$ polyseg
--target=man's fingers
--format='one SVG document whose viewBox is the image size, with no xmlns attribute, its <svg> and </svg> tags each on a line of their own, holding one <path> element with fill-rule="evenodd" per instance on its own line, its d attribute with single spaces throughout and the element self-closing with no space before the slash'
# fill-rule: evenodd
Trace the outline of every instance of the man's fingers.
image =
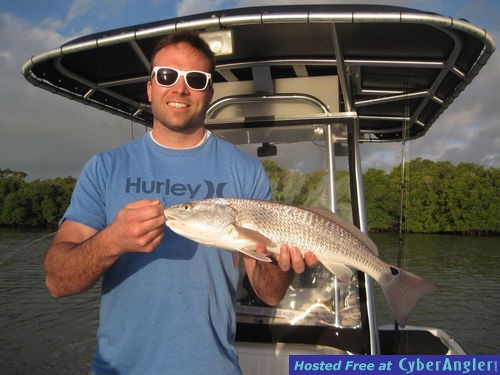
<svg viewBox="0 0 500 375">
<path fill-rule="evenodd" d="M 291 247 L 290 250 L 290 256 L 293 270 L 297 273 L 303 273 L 305 269 L 305 266 L 303 258 L 301 253 L 297 247 Z"/>
<path fill-rule="evenodd" d="M 142 250 L 150 251 L 154 249 L 160 243 L 164 236 L 164 234 L 163 229 L 157 229 L 159 228 L 152 230 L 141 237 L 141 246 Z"/>
<path fill-rule="evenodd" d="M 305 252 L 304 257 L 298 248 L 294 246 L 289 247 L 286 243 L 280 246 L 280 253 L 278 258 L 279 266 L 282 271 L 286 272 L 293 268 L 295 273 L 303 273 L 307 267 L 312 267 L 316 266 L 319 261 L 317 257 L 310 251 Z M 260 253 L 266 253 L 266 249 L 264 245 L 258 245 L 255 250 Z"/>
<path fill-rule="evenodd" d="M 291 264 L 290 254 L 290 250 L 288 246 L 286 245 L 282 245 L 280 249 L 279 265 L 282 271 L 286 272 L 286 271 L 290 270 Z"/>
<path fill-rule="evenodd" d="M 165 218 L 163 212 L 163 207 L 159 200 L 142 200 L 140 201 L 133 202 L 124 207 L 123 213 L 127 219 L 125 220 L 132 222 L 146 222 L 153 219 L 161 220 L 164 224 Z"/>
<path fill-rule="evenodd" d="M 157 205 L 161 206 L 161 201 L 157 199 L 156 200 L 152 200 L 144 199 L 142 200 L 136 201 L 128 203 L 126 206 L 127 208 L 134 209 L 140 208 L 146 206 L 152 206 Z"/>
<path fill-rule="evenodd" d="M 311 251 L 307 251 L 304 255 L 304 260 L 305 264 L 309 267 L 315 267 L 319 262 L 318 258 Z"/>
</svg>

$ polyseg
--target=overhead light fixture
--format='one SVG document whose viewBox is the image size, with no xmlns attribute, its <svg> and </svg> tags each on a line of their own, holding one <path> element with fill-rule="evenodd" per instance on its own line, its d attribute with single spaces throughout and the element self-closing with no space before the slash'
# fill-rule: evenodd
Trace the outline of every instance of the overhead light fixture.
<svg viewBox="0 0 500 375">
<path fill-rule="evenodd" d="M 200 37 L 205 40 L 210 47 L 213 53 L 217 56 L 233 54 L 232 30 L 220 30 L 218 31 L 206 32 L 200 33 Z"/>
</svg>

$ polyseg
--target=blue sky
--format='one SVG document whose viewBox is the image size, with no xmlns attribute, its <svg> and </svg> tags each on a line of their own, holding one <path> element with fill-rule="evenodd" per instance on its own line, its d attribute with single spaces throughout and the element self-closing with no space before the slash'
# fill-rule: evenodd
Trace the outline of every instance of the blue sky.
<svg viewBox="0 0 500 375">
<path fill-rule="evenodd" d="M 71 39 L 90 33 L 147 22 L 215 10 L 246 6 L 291 4 L 291 1 L 239 0 L 186 0 L 180 1 L 162 0 L 0 0 L 0 72 L 2 79 L 0 90 L 0 167 L 26 171 L 31 178 L 41 178 L 72 175 L 77 176 L 86 160 L 94 153 L 124 143 L 130 139 L 131 127 L 135 135 L 144 132 L 143 128 L 31 86 L 20 74 L 21 67 L 31 56 L 55 48 Z M 422 157 L 437 161 L 449 160 L 455 163 L 467 161 L 500 168 L 500 103 L 497 92 L 500 85 L 500 59 L 498 50 L 474 81 L 422 139 L 410 143 L 410 158 Z M 435 12 L 445 16 L 464 18 L 491 33 L 498 44 L 500 40 L 500 0 L 401 0 L 397 1 L 377 1 L 377 3 L 395 5 Z M 374 167 L 389 169 L 400 162 L 401 152 L 397 144 L 386 148 L 367 146 L 362 149 L 365 159 L 363 168 Z M 316 0 L 311 3 L 361 3 L 369 1 L 326 1 Z M 302 0 L 296 4 L 303 4 L 310 1 Z"/>
<path fill-rule="evenodd" d="M 88 31 L 93 32 L 105 30 L 162 19 L 215 10 L 267 4 L 283 5 L 293 3 L 293 1 L 239 0 L 230 1 L 226 0 L 186 0 L 180 1 L 160 0 L 99 0 L 0 0 L 0 12 L 10 14 L 18 18 L 27 20 L 38 26 L 57 31 L 64 35 L 73 35 Z M 397 5 L 430 11 L 459 18 L 464 18 L 489 30 L 496 26 L 500 11 L 500 0 L 454 0 L 450 1 L 440 0 L 380 0 L 372 3 Z M 317 0 L 310 3 L 370 3 L 370 1 L 331 1 Z M 310 1 L 297 1 L 297 4 L 304 4 Z"/>
</svg>

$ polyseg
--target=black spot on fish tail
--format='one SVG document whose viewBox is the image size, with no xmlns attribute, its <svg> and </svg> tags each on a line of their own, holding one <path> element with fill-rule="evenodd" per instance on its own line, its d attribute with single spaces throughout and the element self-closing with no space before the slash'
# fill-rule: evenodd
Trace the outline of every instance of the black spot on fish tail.
<svg viewBox="0 0 500 375">
<path fill-rule="evenodd" d="M 394 276 L 399 274 L 399 270 L 391 266 L 390 265 L 390 270 L 392 274 L 393 276 L 394 274 Z"/>
</svg>

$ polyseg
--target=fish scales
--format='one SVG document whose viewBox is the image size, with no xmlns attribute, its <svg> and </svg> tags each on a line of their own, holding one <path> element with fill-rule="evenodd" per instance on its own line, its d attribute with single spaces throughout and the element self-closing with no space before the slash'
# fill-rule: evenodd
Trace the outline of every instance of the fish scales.
<svg viewBox="0 0 500 375">
<path fill-rule="evenodd" d="M 377 273 L 382 274 L 388 267 L 375 256 L 369 257 L 370 261 L 363 255 L 365 246 L 353 235 L 348 231 L 319 214 L 292 206 L 277 204 L 272 202 L 253 200 L 244 200 L 243 202 L 235 201 L 232 205 L 238 213 L 237 217 L 240 225 L 259 231 L 278 245 L 285 244 L 295 246 L 304 251 L 313 251 L 317 254 L 326 254 L 342 263 L 350 262 L 353 267 L 367 272 L 369 266 Z"/>
<path fill-rule="evenodd" d="M 365 272 L 380 285 L 385 296 L 394 319 L 403 327 L 411 310 L 415 307 L 417 300 L 430 291 L 436 289 L 435 285 L 403 269 L 386 263 L 378 257 L 378 251 L 374 243 L 360 230 L 336 215 L 326 211 L 318 212 L 270 201 L 230 198 L 214 198 L 174 205 L 165 209 L 166 225 L 178 234 L 198 242 L 209 246 L 238 251 L 257 260 L 269 262 L 269 257 L 255 251 L 256 245 L 266 245 L 268 251 L 279 255 L 281 245 L 285 244 L 299 248 L 302 254 L 310 250 L 325 267 L 344 283 L 348 283 L 352 277 L 352 268 Z"/>
</svg>

